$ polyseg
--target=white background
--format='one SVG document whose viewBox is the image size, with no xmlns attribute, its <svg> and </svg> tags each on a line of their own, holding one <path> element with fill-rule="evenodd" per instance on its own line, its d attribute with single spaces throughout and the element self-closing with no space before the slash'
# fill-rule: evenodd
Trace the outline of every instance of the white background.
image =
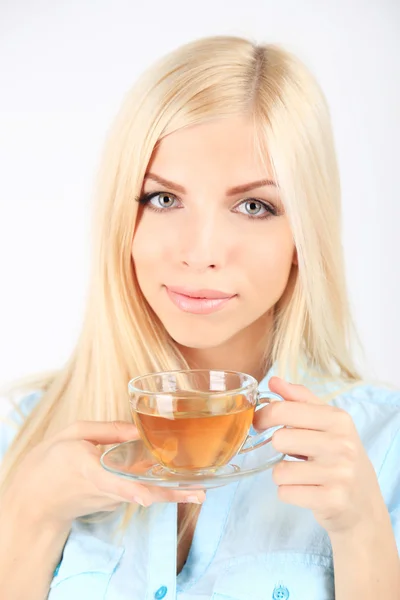
<svg viewBox="0 0 400 600">
<path fill-rule="evenodd" d="M 314 0 L 257 0 L 139 2 L 116 0 L 0 0 L 0 385 L 29 373 L 62 365 L 72 349 L 80 327 L 86 289 L 89 254 L 89 205 L 95 169 L 106 131 L 124 95 L 140 72 L 156 58 L 182 43 L 204 35 L 225 34 L 249 36 L 256 41 L 280 42 L 304 59 L 317 76 L 330 102 L 342 178 L 344 217 L 344 244 L 352 305 L 372 376 L 400 385 L 400 291 L 399 287 L 400 231 L 399 165 L 400 111 L 400 3 L 396 0 Z"/>
</svg>

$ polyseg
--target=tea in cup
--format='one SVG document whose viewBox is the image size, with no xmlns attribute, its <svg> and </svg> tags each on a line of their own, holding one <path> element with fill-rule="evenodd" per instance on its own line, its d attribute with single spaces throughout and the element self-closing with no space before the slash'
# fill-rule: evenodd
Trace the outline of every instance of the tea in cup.
<svg viewBox="0 0 400 600">
<path fill-rule="evenodd" d="M 171 473 L 176 474 L 204 475 L 216 472 L 229 463 L 234 456 L 255 449 L 271 441 L 273 433 L 282 426 L 274 427 L 254 435 L 249 434 L 255 412 L 270 403 L 272 399 L 282 401 L 282 397 L 274 392 L 259 392 L 257 380 L 248 374 L 232 371 L 197 369 L 199 370 L 181 370 L 149 374 L 132 379 L 128 385 L 131 412 L 133 420 L 145 445 L 158 462 Z"/>
</svg>

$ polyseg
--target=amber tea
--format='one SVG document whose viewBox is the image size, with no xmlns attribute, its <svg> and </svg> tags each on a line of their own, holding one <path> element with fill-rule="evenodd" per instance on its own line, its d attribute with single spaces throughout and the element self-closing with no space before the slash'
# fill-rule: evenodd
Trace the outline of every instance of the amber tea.
<svg viewBox="0 0 400 600">
<path fill-rule="evenodd" d="M 227 464 L 240 449 L 248 434 L 253 418 L 255 405 L 244 395 L 240 394 L 232 396 L 212 397 L 203 397 L 194 393 L 184 398 L 180 397 L 171 399 L 162 406 L 155 409 L 146 396 L 141 396 L 132 412 L 132 416 L 144 442 L 152 453 L 162 465 L 175 472 L 200 472 L 206 470 L 213 470 Z"/>
</svg>

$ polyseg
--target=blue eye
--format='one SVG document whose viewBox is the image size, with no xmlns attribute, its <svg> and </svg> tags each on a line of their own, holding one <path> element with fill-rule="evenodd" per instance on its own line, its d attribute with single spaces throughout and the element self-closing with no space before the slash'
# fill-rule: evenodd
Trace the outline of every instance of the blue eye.
<svg viewBox="0 0 400 600">
<path fill-rule="evenodd" d="M 152 195 L 154 196 L 148 199 L 151 204 L 153 200 L 157 201 L 151 205 L 157 208 L 169 208 L 172 206 L 175 199 L 170 195 L 166 193 L 157 193 L 156 195 Z M 164 203 L 165 198 L 173 201 L 168 203 Z"/>
<path fill-rule="evenodd" d="M 249 199 L 240 203 L 237 207 L 244 207 L 246 212 L 240 212 L 246 216 L 251 217 L 264 218 L 268 215 L 274 214 L 272 208 L 265 203 L 259 200 L 253 199 Z M 261 213 L 261 217 L 259 216 Z"/>
<path fill-rule="evenodd" d="M 164 192 L 154 192 L 152 193 L 144 194 L 138 198 L 139 204 L 144 205 L 151 204 L 151 207 L 156 210 L 168 208 L 172 206 L 175 199 L 172 195 Z M 166 199 L 172 200 L 172 202 L 166 203 L 163 201 Z M 155 201 L 153 204 L 153 199 Z"/>
<path fill-rule="evenodd" d="M 260 220 L 269 218 L 278 214 L 276 208 L 264 201 L 253 198 L 249 198 L 240 202 L 232 211 L 238 213 L 252 220 Z M 145 206 L 155 212 L 166 212 L 167 209 L 176 208 L 181 208 L 174 205 L 177 200 L 174 195 L 166 192 L 153 192 L 149 193 L 146 193 L 136 198 L 140 205 Z M 244 211 L 238 210 L 238 208 L 244 206 Z"/>
</svg>

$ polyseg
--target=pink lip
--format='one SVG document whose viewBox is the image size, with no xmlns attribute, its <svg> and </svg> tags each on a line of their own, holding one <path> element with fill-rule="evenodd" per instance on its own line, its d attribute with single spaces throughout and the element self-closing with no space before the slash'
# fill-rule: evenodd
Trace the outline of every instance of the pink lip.
<svg viewBox="0 0 400 600">
<path fill-rule="evenodd" d="M 177 287 L 167 286 L 167 289 L 174 293 L 197 299 L 223 299 L 230 298 L 234 296 L 234 294 L 226 293 L 221 291 L 208 289 L 198 289 L 198 290 L 182 287 Z"/>
<path fill-rule="evenodd" d="M 211 290 L 199 290 L 195 292 L 186 290 L 186 294 L 177 292 L 178 289 L 182 290 L 184 288 L 170 288 L 166 287 L 167 292 L 172 302 L 183 311 L 195 314 L 209 314 L 218 311 L 230 301 L 236 295 L 230 296 L 224 295 L 220 292 Z M 199 296 L 188 295 L 188 293 L 193 294 L 199 294 Z M 206 293 L 208 297 L 205 297 Z"/>
</svg>

